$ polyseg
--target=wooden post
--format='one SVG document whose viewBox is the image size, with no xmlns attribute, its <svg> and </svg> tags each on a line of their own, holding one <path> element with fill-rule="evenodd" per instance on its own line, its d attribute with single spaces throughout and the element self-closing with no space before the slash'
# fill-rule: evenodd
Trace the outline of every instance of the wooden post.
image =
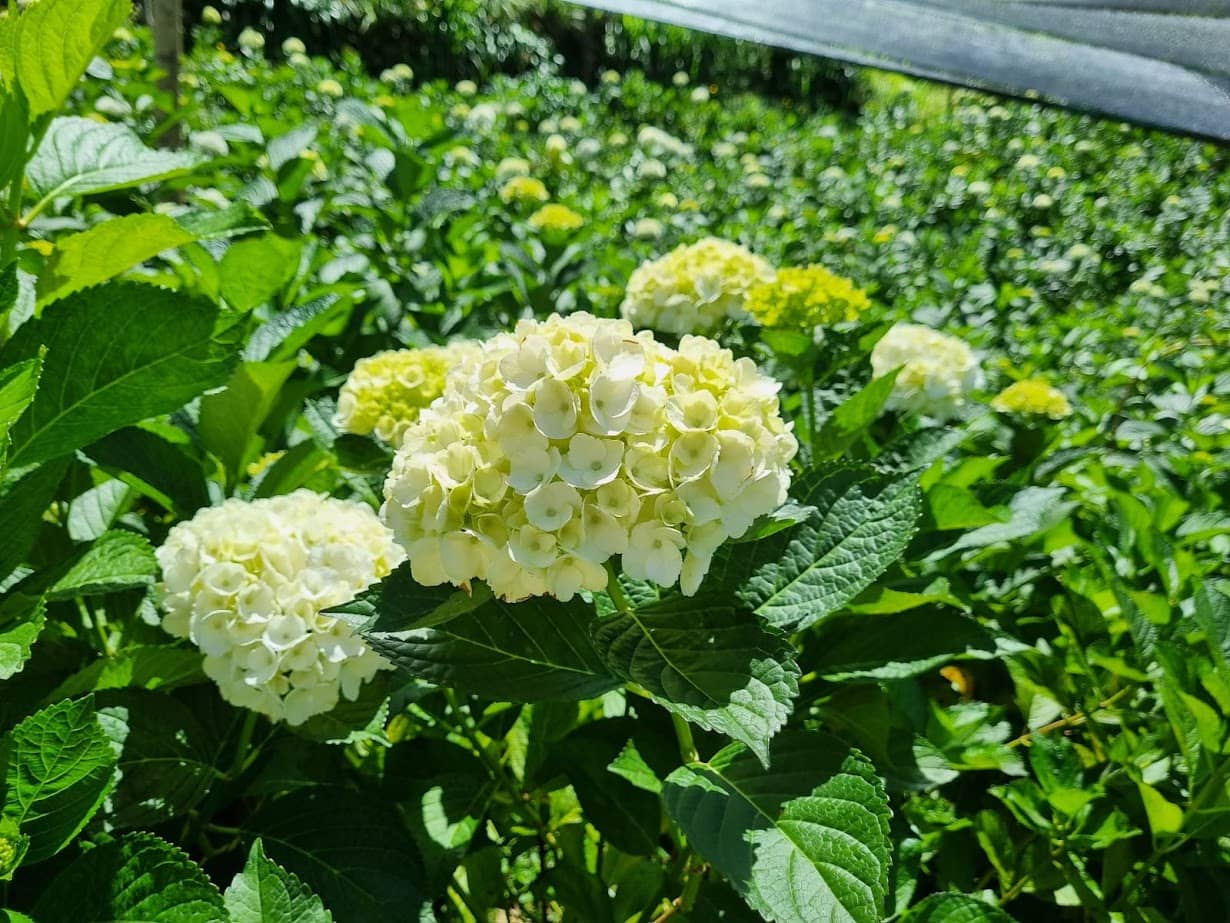
<svg viewBox="0 0 1230 923">
<path fill-rule="evenodd" d="M 146 14 L 153 33 L 155 50 L 155 63 L 163 75 L 158 85 L 169 97 L 171 101 L 168 117 L 174 117 L 179 107 L 179 69 L 183 48 L 183 27 L 182 0 L 145 0 Z M 182 138 L 180 127 L 176 122 L 159 136 L 158 146 L 174 148 L 181 146 Z"/>
</svg>

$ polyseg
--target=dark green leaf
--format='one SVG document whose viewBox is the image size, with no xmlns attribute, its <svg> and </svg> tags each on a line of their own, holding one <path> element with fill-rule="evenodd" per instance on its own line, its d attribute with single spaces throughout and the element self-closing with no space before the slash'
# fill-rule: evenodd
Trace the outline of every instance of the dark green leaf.
<svg viewBox="0 0 1230 923">
<path fill-rule="evenodd" d="M 182 517 L 188 518 L 197 510 L 209 504 L 209 498 L 200 463 L 190 455 L 186 447 L 145 428 L 129 427 L 111 434 L 87 447 L 84 452 L 99 465 Z"/>
<path fill-rule="evenodd" d="M 691 763 L 677 769 L 667 780 L 664 795 L 668 811 L 687 835 L 689 843 L 721 873 L 755 910 L 777 923 L 815 923 L 818 912 L 827 920 L 845 923 L 880 923 L 887 893 L 890 858 L 889 807 L 883 787 L 868 759 L 834 738 L 815 732 L 789 731 L 775 739 L 768 772 L 743 745 L 731 744 L 706 763 Z"/>
<path fill-rule="evenodd" d="M 941 893 L 931 895 L 908 911 L 902 919 L 902 923 L 1014 923 L 1013 918 L 1001 909 L 970 896 L 954 893 Z"/>
<path fill-rule="evenodd" d="M 774 626 L 790 631 L 805 629 L 831 614 L 857 595 L 899 557 L 913 535 L 922 502 L 913 478 L 878 473 L 864 467 L 840 466 L 815 469 L 798 478 L 793 492 L 797 501 L 817 509 L 803 523 L 752 546 L 727 546 L 719 552 L 704 586 L 709 590 L 730 592 Z"/>
<path fill-rule="evenodd" d="M 71 295 L 45 316 L 25 323 L 0 354 L 0 365 L 31 358 L 45 345 L 44 380 L 57 382 L 56 388 L 43 388 L 13 430 L 12 464 L 29 464 L 69 453 L 123 426 L 176 409 L 201 392 L 225 383 L 231 362 L 231 348 L 213 338 L 217 309 L 208 302 L 154 287 L 130 283 L 113 283 Z"/>
<path fill-rule="evenodd" d="M 564 604 L 544 596 L 513 604 L 494 599 L 435 626 L 402 631 L 365 631 L 361 632 L 376 651 L 414 677 L 439 685 L 450 686 L 468 694 L 520 702 L 592 698 L 618 685 L 608 673 L 590 638 L 590 628 L 595 616 L 593 608 L 578 598 Z"/>
<path fill-rule="evenodd" d="M 813 453 L 815 459 L 835 458 L 856 441 L 879 416 L 892 392 L 897 375 L 897 369 L 873 380 L 838 406 L 826 420 L 816 435 Z"/>
<path fill-rule="evenodd" d="M 223 896 L 231 923 L 332 923 L 333 917 L 324 907 L 319 898 L 296 877 L 268 858 L 265 854 L 261 840 L 257 839 L 252 845 L 245 867 L 233 880 Z"/>
<path fill-rule="evenodd" d="M 23 562 L 34 543 L 41 525 L 43 515 L 54 496 L 68 466 L 68 459 L 58 459 L 47 464 L 29 466 L 19 470 L 10 470 L 0 477 L 0 574 L 8 575 Z"/>
<path fill-rule="evenodd" d="M 182 851 L 154 835 L 143 833 L 133 833 L 90 850 L 78 858 L 52 881 L 33 910 L 34 917 L 41 923 L 84 923 L 88 921 L 112 921 L 116 923 L 219 923 L 227 919 L 222 897 L 203 870 Z"/>
<path fill-rule="evenodd" d="M 298 791 L 269 802 L 252 816 L 245 826 L 250 833 L 261 838 L 270 857 L 298 877 L 317 894 L 333 912 L 338 923 L 405 923 L 431 918 L 417 883 L 421 878 L 421 863 L 411 839 L 386 802 L 347 790 L 319 787 Z"/>
<path fill-rule="evenodd" d="M 594 643 L 613 674 L 646 689 L 660 705 L 705 729 L 719 731 L 747 745 L 763 761 L 767 761 L 770 739 L 785 724 L 798 691 L 799 670 L 786 640 L 766 630 L 754 615 L 712 596 L 687 599 L 674 598 L 627 613 L 619 613 L 601 620 L 594 625 Z"/>
<path fill-rule="evenodd" d="M 19 822 L 21 832 L 31 838 L 26 862 L 39 862 L 62 850 L 92 817 L 113 786 L 116 755 L 98 719 L 92 700 L 88 697 L 78 701 L 64 701 L 31 715 L 11 730 L 0 746 L 0 763 L 3 767 L 5 784 L 3 813 Z"/>
</svg>

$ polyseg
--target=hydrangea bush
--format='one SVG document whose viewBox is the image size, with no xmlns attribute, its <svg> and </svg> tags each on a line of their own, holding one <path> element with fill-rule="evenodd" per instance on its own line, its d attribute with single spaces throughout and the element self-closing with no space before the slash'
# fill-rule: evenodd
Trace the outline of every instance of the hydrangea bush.
<svg viewBox="0 0 1230 923">
<path fill-rule="evenodd" d="M 546 62 L 525 76 L 443 81 L 423 56 L 370 77 L 350 53 L 326 60 L 315 28 L 284 35 L 237 1 L 202 14 L 173 99 L 149 38 L 122 0 L 33 0 L 0 11 L 0 921 L 279 923 L 524 920 L 1047 923 L 1226 918 L 1228 489 L 1225 220 L 1230 194 L 1221 148 L 1032 105 L 862 73 L 861 112 L 771 104 L 685 70 L 664 85 L 614 69 L 587 88 Z"/>
</svg>

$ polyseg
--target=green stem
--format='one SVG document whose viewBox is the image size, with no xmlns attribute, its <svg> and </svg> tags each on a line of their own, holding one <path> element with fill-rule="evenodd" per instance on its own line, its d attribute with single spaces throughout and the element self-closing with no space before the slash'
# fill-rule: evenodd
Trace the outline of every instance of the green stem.
<svg viewBox="0 0 1230 923">
<path fill-rule="evenodd" d="M 250 748 L 255 729 L 260 716 L 256 711 L 248 711 L 243 724 L 233 760 L 227 775 L 233 779 L 239 776 L 245 767 L 247 752 Z"/>
<path fill-rule="evenodd" d="M 691 729 L 687 721 L 677 714 L 671 712 L 671 718 L 678 744 L 681 757 L 684 763 L 698 762 L 699 756 L 694 741 Z"/>
<path fill-rule="evenodd" d="M 613 567 L 608 563 L 608 576 L 607 592 L 616 606 L 621 612 L 630 613 L 636 609 L 619 582 L 618 577 Z"/>
</svg>

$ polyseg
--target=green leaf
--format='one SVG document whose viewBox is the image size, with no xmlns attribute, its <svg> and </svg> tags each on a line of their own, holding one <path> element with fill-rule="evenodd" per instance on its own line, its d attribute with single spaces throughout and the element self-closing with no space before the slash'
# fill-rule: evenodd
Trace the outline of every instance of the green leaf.
<svg viewBox="0 0 1230 923">
<path fill-rule="evenodd" d="M 270 233 L 240 241 L 228 247 L 219 265 L 222 295 L 233 308 L 240 311 L 248 311 L 268 301 L 284 287 L 297 271 L 301 246 L 298 242 Z"/>
<path fill-rule="evenodd" d="M 1151 832 L 1154 837 L 1177 834 L 1183 826 L 1183 809 L 1170 801 L 1154 787 L 1144 782 L 1137 782 L 1137 787 L 1148 818 Z"/>
<path fill-rule="evenodd" d="M 1204 633 L 1222 672 L 1230 677 L 1230 597 L 1220 586 L 1209 583 L 1201 583 L 1196 587 L 1194 613 L 1196 622 Z"/>
<path fill-rule="evenodd" d="M 257 839 L 252 845 L 245 867 L 233 880 L 223 896 L 231 923 L 332 923 L 333 917 L 324 907 L 319 898 L 298 879 L 266 856 L 261 840 Z"/>
<path fill-rule="evenodd" d="M 3 86 L 5 81 L 0 79 L 0 188 L 4 188 L 12 181 L 20 178 L 26 159 L 28 140 L 28 116 L 22 97 Z M 0 298 L 0 310 L 4 309 L 3 300 Z"/>
<path fill-rule="evenodd" d="M 723 875 L 753 908 L 775 923 L 815 923 L 818 914 L 835 923 L 880 923 L 887 893 L 890 860 L 889 807 L 883 787 L 868 759 L 838 740 L 817 732 L 787 731 L 774 740 L 768 772 L 743 745 L 730 744 L 708 762 L 688 763 L 667 777 L 664 796 L 668 811 L 687 836 L 689 843 Z"/>
<path fill-rule="evenodd" d="M 275 315 L 253 333 L 245 347 L 243 357 L 248 361 L 281 360 L 293 358 L 310 340 L 350 309 L 352 301 L 334 294 L 329 294 Z"/>
<path fill-rule="evenodd" d="M 60 109 L 92 60 L 117 28 L 125 23 L 131 13 L 130 0 L 41 0 L 24 11 L 18 22 L 15 65 L 16 78 L 28 103 L 30 118 Z"/>
<path fill-rule="evenodd" d="M 353 600 L 328 610 L 328 614 L 339 616 L 358 630 L 381 633 L 433 627 L 478 608 L 492 599 L 489 588 L 483 583 L 474 584 L 468 592 L 446 584 L 426 588 L 413 580 L 411 564 L 405 561 L 381 581 L 362 592 Z"/>
<path fill-rule="evenodd" d="M 84 451 L 95 463 L 134 488 L 185 519 L 200 508 L 209 505 L 209 497 L 200 462 L 190 454 L 184 444 L 172 441 L 147 428 L 129 427 L 113 433 L 87 447 Z"/>
<path fill-rule="evenodd" d="M 933 554 L 931 559 L 938 559 L 966 549 L 980 549 L 993 545 L 1031 537 L 1050 528 L 1063 520 L 1076 504 L 1062 501 L 1066 491 L 1063 487 L 1031 487 L 1023 489 L 1012 497 L 1008 506 L 1009 518 L 1005 521 L 984 526 L 965 533 L 953 544 Z"/>
<path fill-rule="evenodd" d="M 130 647 L 112 657 L 94 660 L 62 682 L 48 698 L 55 699 L 75 697 L 89 692 L 125 688 L 168 690 L 207 681 L 202 669 L 200 652 L 194 647 L 174 647 L 163 644 Z"/>
<path fill-rule="evenodd" d="M 11 429 L 32 402 L 39 385 L 43 361 L 43 357 L 41 353 L 35 357 L 17 362 L 0 370 L 0 471 L 3 471 L 3 462 L 7 452 Z"/>
<path fill-rule="evenodd" d="M 566 604 L 543 596 L 514 604 L 492 599 L 437 626 L 400 631 L 361 631 L 374 650 L 418 679 L 488 698 L 521 702 L 593 698 L 619 685 L 609 674 L 589 636 L 595 616 L 593 608 L 578 598 Z"/>
<path fill-rule="evenodd" d="M 269 856 L 297 876 L 333 910 L 338 923 L 405 923 L 422 919 L 429 910 L 416 882 L 421 878 L 421 862 L 410 837 L 386 801 L 343 789 L 318 787 L 291 793 L 266 804 L 252 816 L 244 828 L 262 839 Z"/>
<path fill-rule="evenodd" d="M 989 509 L 982 504 L 972 492 L 964 488 L 942 482 L 935 485 L 926 493 L 925 500 L 932 527 L 940 531 L 975 529 L 1003 521 L 996 511 Z"/>
<path fill-rule="evenodd" d="M 270 224 L 263 214 L 248 202 L 240 200 L 221 209 L 192 211 L 175 217 L 178 225 L 195 240 L 220 240 L 252 233 L 270 230 Z"/>
<path fill-rule="evenodd" d="M 826 420 L 816 435 L 813 453 L 815 459 L 835 458 L 855 442 L 880 415 L 892 391 L 899 370 L 895 370 L 873 380 L 838 406 Z"/>
<path fill-rule="evenodd" d="M 0 747 L 0 763 L 3 767 L 5 784 L 3 813 L 16 820 L 31 842 L 26 862 L 37 862 L 48 858 L 67 846 L 95 813 L 113 786 L 116 755 L 100 723 L 90 696 L 77 701 L 63 701 L 31 715 L 11 730 Z"/>
<path fill-rule="evenodd" d="M 119 479 L 109 479 L 81 493 L 70 503 L 67 521 L 67 530 L 70 538 L 77 542 L 90 542 L 100 537 L 112 526 L 127 507 L 134 490 Z"/>
<path fill-rule="evenodd" d="M 52 587 L 48 593 L 48 600 L 59 600 L 104 594 L 118 590 L 152 586 L 158 569 L 153 549 L 146 538 L 124 530 L 113 530 L 106 533 L 86 549 Z"/>
<path fill-rule="evenodd" d="M 219 923 L 227 918 L 222 896 L 201 868 L 182 851 L 151 833 L 133 833 L 85 852 L 54 879 L 33 909 L 34 918 L 41 923 L 83 923 L 87 921 L 112 921 L 116 923 Z"/>
<path fill-rule="evenodd" d="M 7 471 L 0 478 L 0 574 L 7 576 L 19 565 L 24 562 L 41 528 L 43 515 L 55 494 L 68 466 L 68 459 L 60 459 L 47 464 L 28 466 L 21 469 Z"/>
<path fill-rule="evenodd" d="M 157 414 L 171 412 L 206 389 L 225 383 L 233 355 L 230 347 L 214 338 L 217 309 L 206 301 L 146 285 L 117 282 L 71 295 L 53 310 L 24 324 L 0 354 L 0 365 L 32 357 L 45 345 L 44 380 L 57 382 L 55 388 L 42 388 L 13 431 L 12 465 L 40 462 L 69 453 L 115 430 Z"/>
<path fill-rule="evenodd" d="M 470 751 L 448 741 L 420 738 L 398 743 L 386 753 L 383 783 L 385 797 L 400 804 L 409 827 L 425 860 L 432 890 L 441 890 L 446 886 L 457 864 L 483 822 L 495 787 L 490 773 L 482 761 Z"/>
<path fill-rule="evenodd" d="M 718 553 L 704 588 L 730 592 L 774 626 L 789 631 L 802 630 L 820 621 L 858 595 L 899 557 L 912 537 L 922 504 L 915 480 L 906 476 L 882 474 L 860 466 L 826 466 L 804 473 L 796 483 L 794 493 L 796 501 L 817 510 L 799 525 L 749 547 L 738 545 L 727 546 Z"/>
<path fill-rule="evenodd" d="M 902 919 L 902 923 L 1014 923 L 1013 918 L 1001 909 L 970 896 L 956 893 L 939 893 L 931 895 L 908 911 Z"/>
<path fill-rule="evenodd" d="M 825 679 L 836 681 L 855 678 L 900 679 L 926 673 L 946 663 L 960 659 L 996 659 L 1027 647 L 984 626 L 974 619 L 951 610 L 928 608 L 886 615 L 836 614 L 814 628 L 806 643 L 808 666 Z"/>
<path fill-rule="evenodd" d="M 109 824 L 116 828 L 151 827 L 183 815 L 204 798 L 218 773 L 214 766 L 218 747 L 189 707 L 165 694 L 139 689 L 115 689 L 95 696 L 99 722 L 119 753 L 119 781 L 108 799 L 105 813 Z"/>
<path fill-rule="evenodd" d="M 46 612 L 45 601 L 42 596 L 29 596 L 16 589 L 9 591 L 0 602 L 0 681 L 6 681 L 21 671 L 30 657 L 33 645 L 44 627 Z"/>
<path fill-rule="evenodd" d="M 762 762 L 767 762 L 770 738 L 785 724 L 798 691 L 799 670 L 786 640 L 766 630 L 753 614 L 711 596 L 686 599 L 675 598 L 600 620 L 594 627 L 594 644 L 615 676 L 645 688 L 660 705 L 705 729 L 719 731 L 747 745 Z"/>
<path fill-rule="evenodd" d="M 38 283 L 38 296 L 42 303 L 54 301 L 81 289 L 109 280 L 166 250 L 191 242 L 195 238 L 167 215 L 138 213 L 102 222 L 80 233 L 58 238 Z"/>
<path fill-rule="evenodd" d="M 297 362 L 244 362 L 236 368 L 224 389 L 204 397 L 201 402 L 199 432 L 205 447 L 221 460 L 232 481 L 237 480 L 244 465 L 253 454 L 253 442 L 258 430 L 281 393 L 282 386 L 297 367 Z"/>
<path fill-rule="evenodd" d="M 566 772 L 588 821 L 616 848 L 631 855 L 650 856 L 656 853 L 661 826 L 660 798 L 613 774 L 608 768 L 629 743 L 636 731 L 635 719 L 616 718 L 598 720 L 584 725 L 568 735 L 554 747 L 551 763 Z"/>
</svg>

